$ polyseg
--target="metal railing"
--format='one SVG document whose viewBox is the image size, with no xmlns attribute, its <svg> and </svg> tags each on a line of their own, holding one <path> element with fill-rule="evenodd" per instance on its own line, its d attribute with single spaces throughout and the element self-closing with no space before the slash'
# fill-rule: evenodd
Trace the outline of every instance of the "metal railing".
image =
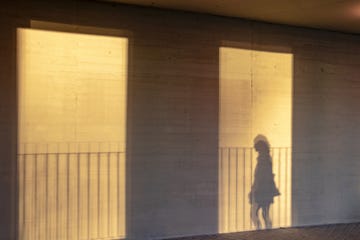
<svg viewBox="0 0 360 240">
<path fill-rule="evenodd" d="M 36 147 L 29 151 L 24 146 L 18 155 L 19 210 L 19 239 L 28 240 L 53 239 L 57 240 L 100 239 L 116 239 L 124 238 L 125 232 L 125 152 L 108 148 L 105 152 L 100 147 L 95 151 L 89 147 L 86 151 L 38 151 Z"/>
<path fill-rule="evenodd" d="M 257 153 L 254 148 L 248 147 L 219 147 L 219 228 L 220 232 L 233 232 L 251 230 L 255 229 L 251 219 L 251 204 L 249 201 L 249 195 L 254 179 L 254 173 L 257 161 Z M 270 149 L 270 154 L 272 158 L 272 169 L 274 176 L 275 185 L 280 190 L 280 196 L 274 197 L 274 202 L 270 208 L 270 217 L 272 221 L 272 227 L 283 227 L 291 225 L 291 147 L 274 147 Z M 261 220 L 261 212 L 259 212 L 259 219 Z"/>
</svg>

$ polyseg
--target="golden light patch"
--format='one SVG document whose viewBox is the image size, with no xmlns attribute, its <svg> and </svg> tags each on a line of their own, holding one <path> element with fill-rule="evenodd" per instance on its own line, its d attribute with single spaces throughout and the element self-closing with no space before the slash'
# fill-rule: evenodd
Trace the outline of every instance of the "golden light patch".
<svg viewBox="0 0 360 240">
<path fill-rule="evenodd" d="M 291 141 L 292 97 L 292 54 L 286 53 L 271 52 L 225 47 L 220 47 L 220 82 L 219 171 L 219 232 L 227 232 L 244 231 L 258 228 L 283 227 L 291 225 Z M 269 146 L 269 154 L 263 154 L 253 147 L 259 136 L 265 139 Z M 264 202 L 269 202 L 268 218 L 262 219 L 262 211 L 266 210 L 261 207 L 256 217 L 256 208 Z M 266 173 L 259 162 L 265 158 L 270 164 Z M 258 199 L 265 198 L 267 191 L 274 192 L 273 196 L 269 199 L 256 202 L 256 195 Z M 276 189 L 271 190 L 274 186 L 280 191 L 280 196 L 275 196 Z"/>
<path fill-rule="evenodd" d="M 125 176 L 127 60 L 128 42 L 126 38 L 28 29 L 18 29 L 18 85 L 19 117 L 18 130 L 19 222 L 19 239 L 29 240 L 52 239 L 101 239 L 120 238 L 125 236 Z"/>
</svg>

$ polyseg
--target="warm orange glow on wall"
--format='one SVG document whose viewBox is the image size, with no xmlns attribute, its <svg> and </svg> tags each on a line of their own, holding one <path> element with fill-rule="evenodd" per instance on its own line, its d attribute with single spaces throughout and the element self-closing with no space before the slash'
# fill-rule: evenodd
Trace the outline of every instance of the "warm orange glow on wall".
<svg viewBox="0 0 360 240">
<path fill-rule="evenodd" d="M 126 38 L 28 29 L 18 29 L 18 57 L 19 133 L 18 139 L 19 193 L 19 239 L 29 240 L 68 239 L 104 239 L 121 238 L 125 236 L 125 155 L 127 60 L 128 43 Z"/>
<path fill-rule="evenodd" d="M 355 4 L 353 4 L 348 7 L 347 10 L 346 14 L 352 17 L 354 17 L 359 18 L 360 16 L 360 5 L 358 2 Z"/>
<path fill-rule="evenodd" d="M 271 222 L 268 226 L 276 227 L 291 226 L 291 129 L 292 107 L 292 54 L 251 50 L 225 47 L 220 47 L 220 95 L 219 178 L 219 232 L 231 232 L 255 229 L 254 221 L 251 217 L 253 202 L 250 203 L 249 194 L 254 188 L 255 177 L 254 172 L 257 166 L 257 159 L 260 155 L 254 148 L 254 139 L 260 134 L 268 139 L 270 146 L 270 153 L 272 160 L 272 171 L 275 184 L 281 195 L 273 197 L 274 203 L 270 205 L 270 214 Z M 261 209 L 258 215 L 263 229 L 266 224 L 261 216 Z"/>
</svg>

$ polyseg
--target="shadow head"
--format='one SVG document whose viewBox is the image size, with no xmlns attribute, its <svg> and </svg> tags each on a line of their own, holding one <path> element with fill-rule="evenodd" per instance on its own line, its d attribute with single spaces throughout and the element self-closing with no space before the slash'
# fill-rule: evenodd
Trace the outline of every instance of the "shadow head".
<svg viewBox="0 0 360 240">
<path fill-rule="evenodd" d="M 258 134 L 254 139 L 254 147 L 257 152 L 264 154 L 269 154 L 270 150 L 270 145 L 268 140 L 264 135 Z"/>
</svg>

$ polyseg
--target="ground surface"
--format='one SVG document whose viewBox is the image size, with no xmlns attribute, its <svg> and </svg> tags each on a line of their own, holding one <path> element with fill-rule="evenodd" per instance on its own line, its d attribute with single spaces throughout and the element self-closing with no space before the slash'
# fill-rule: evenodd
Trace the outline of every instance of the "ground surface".
<svg viewBox="0 0 360 240">
<path fill-rule="evenodd" d="M 360 223 L 354 223 L 350 224 L 342 224 L 319 226 L 312 227 L 294 228 L 290 228 L 269 230 L 257 231 L 234 233 L 214 235 L 195 236 L 191 237 L 175 238 L 171 240 L 176 240 L 232 240 L 360 240 Z"/>
</svg>

